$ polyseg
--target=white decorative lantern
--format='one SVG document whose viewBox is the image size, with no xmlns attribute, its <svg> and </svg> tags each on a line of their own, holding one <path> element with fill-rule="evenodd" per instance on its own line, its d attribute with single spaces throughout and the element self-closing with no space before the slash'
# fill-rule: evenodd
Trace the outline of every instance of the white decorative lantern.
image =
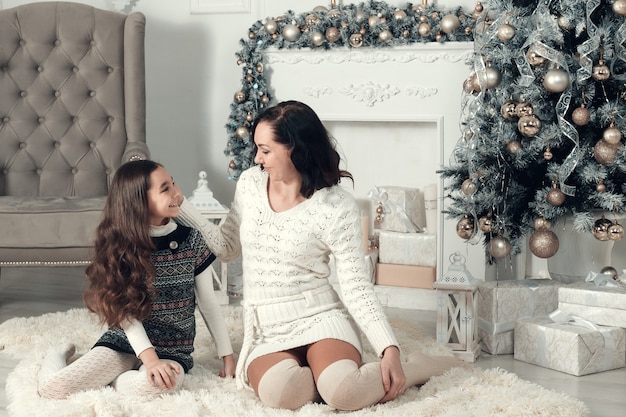
<svg viewBox="0 0 626 417">
<path fill-rule="evenodd" d="M 480 347 L 478 342 L 477 321 L 477 284 L 465 266 L 465 259 L 458 251 L 450 256 L 451 264 L 447 272 L 438 280 L 433 285 L 438 294 L 437 319 L 437 341 L 450 347 L 456 356 L 468 362 L 474 362 L 480 354 Z"/>
<path fill-rule="evenodd" d="M 213 193 L 208 186 L 207 175 L 206 171 L 200 171 L 196 189 L 193 191 L 193 195 L 187 199 L 197 209 L 201 212 L 221 212 L 225 210 L 221 203 L 213 197 Z"/>
</svg>

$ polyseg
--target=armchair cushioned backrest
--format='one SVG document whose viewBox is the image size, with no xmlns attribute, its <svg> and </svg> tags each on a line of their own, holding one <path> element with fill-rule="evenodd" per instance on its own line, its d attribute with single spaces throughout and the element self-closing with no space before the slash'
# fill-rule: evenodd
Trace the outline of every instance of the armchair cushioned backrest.
<svg viewBox="0 0 626 417">
<path fill-rule="evenodd" d="M 85 4 L 66 2 L 42 2 L 23 5 L 0 11 L 0 229 L 0 265 L 13 265 L 42 262 L 53 264 L 63 262 L 86 261 L 112 177 L 119 166 L 128 160 L 149 158 L 145 129 L 145 71 L 144 56 L 145 16 L 140 13 L 124 14 L 101 10 Z"/>
<path fill-rule="evenodd" d="M 93 197 L 106 195 L 113 174 L 135 145 L 140 150 L 145 146 L 145 128 L 144 41 L 145 19 L 141 12 L 127 15 L 101 10 L 79 3 L 51 2 L 29 4 L 0 11 L 0 195 L 30 197 Z"/>
</svg>

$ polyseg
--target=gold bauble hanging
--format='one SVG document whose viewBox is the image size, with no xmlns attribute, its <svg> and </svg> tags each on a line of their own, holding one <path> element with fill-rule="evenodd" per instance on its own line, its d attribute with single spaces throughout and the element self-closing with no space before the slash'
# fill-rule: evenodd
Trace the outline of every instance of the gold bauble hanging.
<svg viewBox="0 0 626 417">
<path fill-rule="evenodd" d="M 560 93 L 564 91 L 568 87 L 570 78 L 568 72 L 562 69 L 558 68 L 554 68 L 549 70 L 544 76 L 543 82 L 542 84 L 547 91 L 554 93 Z"/>
<path fill-rule="evenodd" d="M 420 23 L 418 27 L 418 31 L 419 35 L 423 37 L 427 37 L 431 35 L 431 26 L 429 23 L 423 22 L 421 23 Z"/>
<path fill-rule="evenodd" d="M 299 27 L 294 24 L 288 24 L 284 26 L 283 30 L 282 35 L 284 39 L 291 42 L 295 42 L 301 36 L 301 32 Z"/>
<path fill-rule="evenodd" d="M 581 106 L 575 109 L 572 113 L 572 120 L 575 124 L 579 126 L 583 126 L 587 124 L 590 120 L 590 112 L 583 106 L 585 105 L 581 105 Z"/>
<path fill-rule="evenodd" d="M 276 22 L 276 21 L 269 19 L 271 20 L 267 20 L 264 24 L 264 29 L 269 35 L 276 33 L 277 29 L 278 31 L 278 26 Z"/>
<path fill-rule="evenodd" d="M 477 190 L 477 186 L 472 180 L 468 178 L 462 184 L 461 191 L 466 195 L 471 195 L 475 194 Z"/>
<path fill-rule="evenodd" d="M 331 27 L 326 30 L 325 35 L 326 39 L 330 42 L 333 43 L 339 40 L 340 36 L 340 31 L 335 27 Z"/>
<path fill-rule="evenodd" d="M 617 157 L 618 145 L 612 145 L 601 139 L 596 144 L 594 147 L 594 157 L 599 164 L 605 165 L 609 165 L 613 163 Z"/>
<path fill-rule="evenodd" d="M 363 44 L 363 36 L 359 33 L 355 33 L 350 36 L 349 41 L 351 46 L 357 48 L 362 46 Z"/>
<path fill-rule="evenodd" d="M 556 183 L 552 185 L 554 186 L 547 192 L 546 199 L 549 204 L 556 207 L 562 205 L 565 201 L 565 195 L 558 187 L 557 188 Z"/>
<path fill-rule="evenodd" d="M 544 259 L 549 258 L 555 255 L 559 248 L 559 240 L 555 233 L 547 229 L 541 229 L 533 232 L 530 237 L 529 242 L 529 247 L 532 253 L 536 256 Z"/>
<path fill-rule="evenodd" d="M 513 140 L 506 143 L 506 149 L 509 154 L 514 155 L 519 151 L 522 149 L 522 145 L 519 141 Z"/>
<path fill-rule="evenodd" d="M 516 32 L 514 27 L 507 23 L 505 23 L 498 28 L 497 35 L 500 40 L 504 42 L 506 42 L 510 40 L 515 36 L 515 32 Z"/>
<path fill-rule="evenodd" d="M 503 116 L 505 120 L 512 121 L 517 119 L 518 115 L 516 109 L 517 104 L 516 102 L 512 100 L 508 100 L 501 106 L 500 111 L 501 115 Z"/>
<path fill-rule="evenodd" d="M 615 0 L 613 3 L 612 8 L 615 14 L 622 16 L 626 15 L 626 0 Z"/>
<path fill-rule="evenodd" d="M 457 15 L 451 14 L 447 14 L 441 18 L 440 25 L 441 29 L 444 33 L 448 34 L 452 33 L 458 29 L 460 25 L 460 21 Z"/>
<path fill-rule="evenodd" d="M 479 228 L 482 232 L 487 233 L 491 233 L 493 230 L 494 226 L 492 217 L 489 215 L 485 216 L 484 216 L 479 219 Z"/>
<path fill-rule="evenodd" d="M 510 254 L 511 249 L 511 245 L 508 239 L 502 236 L 496 236 L 490 240 L 488 247 L 488 251 L 492 257 L 500 259 L 504 258 Z"/>
<path fill-rule="evenodd" d="M 596 186 L 596 191 L 601 193 L 606 191 L 606 186 L 602 180 L 600 180 Z"/>
<path fill-rule="evenodd" d="M 531 115 L 533 112 L 533 107 L 531 103 L 528 103 L 524 101 L 522 101 L 516 105 L 516 112 L 518 117 L 521 117 Z"/>
<path fill-rule="evenodd" d="M 545 63 L 545 58 L 539 54 L 535 48 L 531 46 L 528 50 L 526 54 L 526 58 L 528 63 L 532 66 L 539 67 L 544 65 Z"/>
<path fill-rule="evenodd" d="M 594 222 L 594 226 L 592 232 L 593 236 L 598 240 L 603 241 L 608 241 L 609 239 L 608 232 L 608 228 L 613 224 L 611 220 L 607 220 L 604 216 Z"/>
<path fill-rule="evenodd" d="M 229 163 L 229 168 L 232 169 L 236 169 L 237 167 L 237 166 L 234 160 L 231 160 Z"/>
<path fill-rule="evenodd" d="M 319 46 L 323 44 L 325 39 L 325 38 L 324 34 L 318 31 L 313 31 L 311 34 L 311 41 L 315 46 Z"/>
<path fill-rule="evenodd" d="M 242 103 L 246 100 L 246 96 L 245 92 L 241 91 L 237 91 L 234 95 L 234 101 L 240 104 Z"/>
<path fill-rule="evenodd" d="M 593 78 L 598 81 L 602 81 L 607 80 L 610 76 L 611 74 L 609 69 L 607 65 L 605 65 L 603 60 L 600 60 L 599 63 L 592 68 L 592 78 Z"/>
<path fill-rule="evenodd" d="M 473 235 L 474 229 L 474 222 L 473 218 L 468 215 L 464 215 L 464 216 L 457 224 L 456 229 L 457 235 L 463 239 L 469 239 Z"/>
<path fill-rule="evenodd" d="M 549 229 L 551 226 L 551 222 L 543 217 L 537 217 L 534 221 L 533 226 L 535 230 Z"/>
<path fill-rule="evenodd" d="M 492 89 L 498 87 L 501 81 L 502 76 L 499 70 L 488 65 L 485 69 L 485 89 Z"/>
<path fill-rule="evenodd" d="M 609 239 L 614 241 L 621 240 L 624 236 L 624 227 L 622 226 L 616 222 L 613 223 L 613 224 L 608 227 L 607 232 Z"/>
<path fill-rule="evenodd" d="M 523 116 L 518 120 L 518 129 L 521 134 L 526 137 L 533 137 L 537 135 L 541 129 L 542 124 L 540 119 L 536 115 L 532 114 L 531 115 Z"/>
<path fill-rule="evenodd" d="M 614 145 L 620 144 L 621 140 L 621 133 L 619 129 L 615 128 L 613 123 L 612 123 L 609 128 L 605 129 L 603 133 L 603 138 L 601 138 L 609 144 Z"/>
<path fill-rule="evenodd" d="M 548 147 L 547 147 L 543 154 L 544 159 L 548 161 L 552 159 L 553 157 L 553 153 L 552 153 L 550 148 Z"/>
</svg>

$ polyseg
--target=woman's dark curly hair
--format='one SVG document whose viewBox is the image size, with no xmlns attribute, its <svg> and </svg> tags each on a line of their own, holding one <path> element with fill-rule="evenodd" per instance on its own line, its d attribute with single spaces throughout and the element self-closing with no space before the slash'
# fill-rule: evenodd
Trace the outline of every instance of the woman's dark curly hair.
<svg viewBox="0 0 626 417">
<path fill-rule="evenodd" d="M 155 250 L 150 234 L 148 196 L 151 173 L 162 165 L 148 160 L 139 160 L 123 164 L 115 174 L 106 200 L 102 219 L 96 231 L 94 254 L 92 261 L 86 270 L 89 285 L 83 295 L 84 304 L 91 311 L 97 314 L 102 322 L 112 326 L 120 326 L 123 321 L 130 318 L 145 320 L 151 315 L 152 301 L 157 292 L 152 283 L 156 273 L 150 254 Z"/>
<path fill-rule="evenodd" d="M 253 138 L 257 126 L 261 123 L 266 123 L 271 126 L 275 141 L 285 145 L 291 152 L 291 158 L 292 162 L 302 178 L 301 194 L 309 199 L 316 190 L 338 184 L 342 177 L 353 178 L 350 172 L 339 169 L 340 155 L 336 150 L 334 141 L 315 112 L 306 104 L 296 101 L 285 101 L 267 109 L 258 115 L 253 124 L 251 132 Z"/>
</svg>

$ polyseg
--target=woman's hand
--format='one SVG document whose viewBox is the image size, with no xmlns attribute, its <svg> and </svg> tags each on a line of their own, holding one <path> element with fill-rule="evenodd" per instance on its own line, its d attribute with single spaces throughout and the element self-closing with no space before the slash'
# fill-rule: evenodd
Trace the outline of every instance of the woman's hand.
<svg viewBox="0 0 626 417">
<path fill-rule="evenodd" d="M 219 376 L 223 378 L 228 377 L 234 377 L 235 375 L 236 364 L 235 363 L 234 356 L 231 354 L 223 357 L 224 367 L 224 369 L 219 372 Z"/>
<path fill-rule="evenodd" d="M 380 404 L 397 398 L 405 392 L 405 387 L 406 379 L 400 360 L 400 352 L 397 346 L 389 346 L 384 350 L 382 359 L 381 360 L 381 368 L 383 385 L 386 393 L 384 397 L 380 400 Z"/>
</svg>

